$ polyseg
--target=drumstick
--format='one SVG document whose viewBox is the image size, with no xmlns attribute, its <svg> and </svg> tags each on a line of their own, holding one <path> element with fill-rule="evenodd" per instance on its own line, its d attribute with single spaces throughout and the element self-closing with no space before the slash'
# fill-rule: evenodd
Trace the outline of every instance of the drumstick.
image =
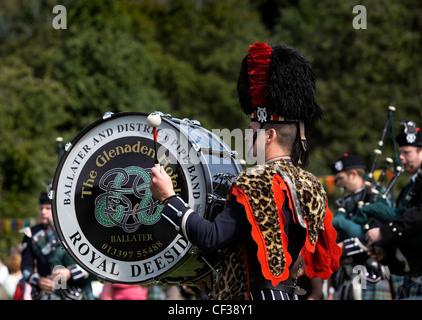
<svg viewBox="0 0 422 320">
<path fill-rule="evenodd" d="M 158 161 L 157 142 L 157 131 L 156 127 L 158 127 L 161 123 L 161 119 L 160 115 L 156 113 L 151 113 L 147 118 L 148 125 L 153 128 L 154 141 L 155 157 L 155 164 L 154 166 L 159 169 L 160 167 L 159 161 Z"/>
</svg>

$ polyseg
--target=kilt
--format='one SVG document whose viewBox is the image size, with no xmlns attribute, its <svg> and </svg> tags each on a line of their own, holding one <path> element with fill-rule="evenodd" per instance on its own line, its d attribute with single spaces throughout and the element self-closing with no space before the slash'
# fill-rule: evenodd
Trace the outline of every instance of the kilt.
<svg viewBox="0 0 422 320">
<path fill-rule="evenodd" d="M 391 282 L 394 292 L 395 299 L 403 299 L 422 298 L 422 277 L 416 278 L 411 277 L 407 275 L 397 275 L 391 274 Z"/>
<path fill-rule="evenodd" d="M 362 289 L 362 300 L 392 300 L 392 296 L 389 283 L 388 280 L 382 280 L 374 284 L 367 282 L 366 285 L 366 289 Z"/>
</svg>

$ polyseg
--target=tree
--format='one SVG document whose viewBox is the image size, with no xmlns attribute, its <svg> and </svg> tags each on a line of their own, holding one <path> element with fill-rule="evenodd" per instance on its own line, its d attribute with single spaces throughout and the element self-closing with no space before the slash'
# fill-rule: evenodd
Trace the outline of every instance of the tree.
<svg viewBox="0 0 422 320">
<path fill-rule="evenodd" d="M 56 49 L 55 67 L 52 76 L 66 86 L 74 98 L 78 101 L 78 105 L 70 111 L 82 118 L 77 129 L 81 130 L 85 126 L 99 118 L 107 111 L 117 112 L 130 111 L 137 111 L 150 112 L 158 108 L 168 113 L 168 103 L 158 90 L 154 88 L 154 76 L 157 68 L 153 60 L 147 55 L 144 45 L 133 38 L 129 28 L 129 18 L 116 1 L 80 1 L 69 10 L 69 27 L 60 39 L 60 44 Z M 69 123 L 68 129 L 77 123 Z"/>
<path fill-rule="evenodd" d="M 3 204 L 2 217 L 32 216 L 37 214 L 37 201 L 44 181 L 53 177 L 55 167 L 57 163 L 54 140 L 58 133 L 57 129 L 66 117 L 58 117 L 57 114 L 63 113 L 63 103 L 69 100 L 69 97 L 61 84 L 49 79 L 40 79 L 33 76 L 33 69 L 27 66 L 18 58 L 11 57 L 6 59 L 0 65 L 2 71 L 0 75 L 0 96 L 4 97 L 0 100 L 0 135 L 2 139 L 0 146 L 0 196 Z"/>
<path fill-rule="evenodd" d="M 196 119 L 209 129 L 214 128 L 231 128 L 244 127 L 246 123 L 246 118 L 239 109 L 236 93 L 236 87 L 237 75 L 242 57 L 246 55 L 250 44 L 264 40 L 268 37 L 268 33 L 260 22 L 258 12 L 251 11 L 249 2 L 245 0 L 207 1 L 178 0 L 165 2 L 149 1 L 127 4 L 128 12 L 134 21 L 139 19 L 145 11 L 148 15 L 147 21 L 154 21 L 154 37 L 144 44 L 157 64 L 156 81 L 156 86 L 165 95 L 171 106 L 171 113 L 177 117 Z M 149 23 L 140 24 L 133 24 L 133 32 L 142 42 L 145 38 L 144 33 L 151 27 Z"/>
<path fill-rule="evenodd" d="M 396 106 L 395 123 L 396 132 L 401 129 L 398 122 L 405 119 L 420 121 L 420 110 L 422 77 L 419 65 L 421 61 L 420 49 L 422 7 L 420 3 L 412 1 L 397 2 L 388 0 L 365 3 L 367 11 L 367 29 L 354 29 L 352 23 L 357 14 L 353 14 L 354 1 L 336 1 L 330 0 L 320 1 L 302 0 L 294 6 L 282 8 L 280 18 L 274 32 L 279 35 L 280 42 L 296 47 L 312 62 L 317 81 L 317 98 L 325 110 L 325 117 L 317 127 L 314 133 L 317 138 L 312 139 L 314 153 L 311 157 L 310 167 L 317 173 L 328 173 L 329 165 L 345 152 L 359 154 L 369 163 L 373 160 L 373 152 L 387 116 L 387 109 L 390 104 Z"/>
</svg>

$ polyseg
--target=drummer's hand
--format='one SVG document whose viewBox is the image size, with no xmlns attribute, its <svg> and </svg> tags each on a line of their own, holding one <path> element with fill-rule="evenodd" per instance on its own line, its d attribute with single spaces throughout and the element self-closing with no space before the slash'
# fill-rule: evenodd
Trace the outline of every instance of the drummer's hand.
<svg viewBox="0 0 422 320">
<path fill-rule="evenodd" d="M 151 182 L 150 189 L 155 197 L 159 200 L 162 201 L 167 198 L 175 194 L 173 188 L 173 184 L 170 176 L 166 172 L 162 165 L 159 169 L 153 166 L 151 169 L 152 174 L 151 177 Z"/>
</svg>

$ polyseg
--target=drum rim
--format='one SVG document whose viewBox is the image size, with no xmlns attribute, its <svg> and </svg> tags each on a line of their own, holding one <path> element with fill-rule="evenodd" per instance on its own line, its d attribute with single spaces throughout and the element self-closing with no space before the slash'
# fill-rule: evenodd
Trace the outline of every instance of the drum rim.
<svg viewBox="0 0 422 320">
<path fill-rule="evenodd" d="M 122 116 L 138 115 L 147 116 L 147 113 L 137 112 L 120 112 L 118 113 L 110 113 L 109 117 L 104 116 L 96 120 L 88 125 L 75 136 L 71 141 L 65 144 L 70 143 L 70 148 L 66 150 L 66 148 L 59 160 L 58 164 L 56 168 L 52 183 L 52 192 L 50 196 L 51 202 L 53 222 L 55 230 L 59 238 L 60 244 L 65 251 L 72 257 L 79 266 L 89 273 L 94 275 L 99 279 L 116 284 L 116 281 L 96 272 L 92 269 L 87 267 L 71 249 L 65 236 L 64 236 L 58 215 L 57 195 L 58 182 L 65 163 L 70 154 L 70 152 L 84 136 L 94 128 L 103 123 Z M 119 282 L 118 283 L 129 284 L 135 284 L 132 282 Z"/>
<path fill-rule="evenodd" d="M 104 116 L 89 124 L 74 137 L 70 142 L 70 146 L 61 156 L 55 171 L 52 183 L 52 193 L 50 193 L 52 208 L 53 223 L 63 249 L 65 249 L 80 267 L 102 280 L 113 283 L 132 284 L 155 282 L 165 282 L 166 277 L 171 275 L 172 270 L 177 269 L 177 267 L 182 265 L 191 257 L 190 252 L 193 246 L 191 242 L 187 241 L 186 253 L 176 264 L 153 278 L 137 281 L 116 280 L 98 272 L 93 268 L 86 266 L 73 251 L 63 232 L 61 225 L 62 223 L 59 218 L 58 210 L 60 206 L 57 203 L 57 197 L 56 195 L 59 184 L 59 178 L 61 174 L 72 149 L 78 144 L 80 140 L 92 130 L 105 122 L 128 116 L 142 116 L 147 117 L 150 113 L 129 111 L 131 112 L 126 112 L 110 113 L 109 117 Z M 201 173 L 203 177 L 207 194 L 212 192 L 212 182 L 210 169 L 204 158 L 204 154 L 199 152 L 198 157 L 200 160 Z M 167 124 L 175 129 L 186 138 L 191 147 L 193 142 L 183 130 L 178 129 L 178 121 L 182 122 L 183 120 L 175 118 L 176 122 L 170 119 L 162 118 Z M 237 169 L 237 165 L 232 159 L 232 165 Z M 197 126 L 205 130 L 205 127 Z M 204 216 L 207 210 L 204 209 Z"/>
</svg>

